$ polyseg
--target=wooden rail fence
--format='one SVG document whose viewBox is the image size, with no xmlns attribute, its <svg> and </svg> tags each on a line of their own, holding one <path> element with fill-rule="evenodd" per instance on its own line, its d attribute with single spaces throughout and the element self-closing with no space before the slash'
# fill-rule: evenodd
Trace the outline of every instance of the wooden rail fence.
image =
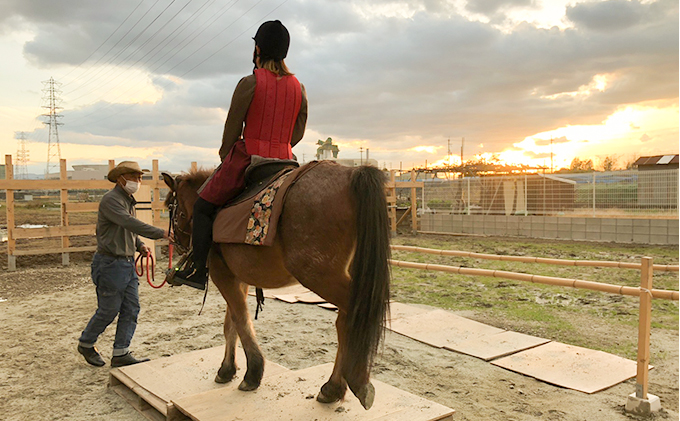
<svg viewBox="0 0 680 421">
<path fill-rule="evenodd" d="M 62 254 L 62 264 L 68 265 L 70 253 L 90 251 L 96 250 L 96 246 L 71 246 L 70 236 L 94 236 L 96 224 L 73 225 L 70 219 L 80 213 L 98 211 L 99 202 L 69 202 L 68 190 L 110 190 L 114 185 L 107 180 L 69 180 L 67 174 L 67 164 L 65 159 L 60 160 L 60 179 L 32 180 L 14 179 L 12 155 L 5 155 L 6 176 L 4 180 L 0 179 L 0 190 L 6 189 L 7 242 L 8 270 L 16 270 L 16 257 L 26 255 Z M 15 203 L 14 194 L 15 190 L 60 190 L 60 225 L 41 228 L 21 228 L 16 226 Z M 141 189 L 135 196 L 138 201 L 138 217 L 143 221 L 162 228 L 166 228 L 161 222 L 161 213 L 165 211 L 164 205 L 160 200 L 160 189 L 166 187 L 159 170 L 159 160 L 152 160 L 151 180 L 143 179 Z M 412 231 L 417 232 L 416 205 L 416 188 L 423 188 L 423 182 L 417 182 L 415 172 L 411 172 L 411 181 L 395 181 L 395 171 L 390 171 L 390 180 L 386 186 L 388 209 L 391 230 L 395 235 L 397 226 L 406 218 L 402 217 L 398 222 L 396 216 L 396 188 L 410 188 L 412 205 L 404 216 L 412 214 Z M 17 248 L 17 240 L 25 239 L 54 238 L 59 236 L 61 243 L 60 247 L 38 248 L 33 247 Z M 145 241 L 153 249 L 155 245 L 167 244 L 167 240 Z M 113 168 L 115 164 L 114 160 L 108 160 L 109 168 Z M 191 169 L 196 170 L 197 162 L 191 162 Z M 156 249 L 157 256 L 161 250 Z"/>
<path fill-rule="evenodd" d="M 613 294 L 633 296 L 639 297 L 639 314 L 638 337 L 637 368 L 635 397 L 642 400 L 648 400 L 650 349 L 651 313 L 651 302 L 652 298 L 678 301 L 680 293 L 675 291 L 653 289 L 653 274 L 654 270 L 678 272 L 679 265 L 654 265 L 651 257 L 643 257 L 640 263 L 636 263 L 601 261 L 581 261 L 518 256 L 497 255 L 449 250 L 439 250 L 408 246 L 392 245 L 393 250 L 422 253 L 504 261 L 515 261 L 556 265 L 602 267 L 633 269 L 640 270 L 641 276 L 640 287 L 631 287 L 581 280 L 537 275 L 497 270 L 492 270 L 390 260 L 391 264 L 397 267 L 415 269 L 439 271 L 464 275 L 473 275 L 499 278 L 598 291 Z"/>
</svg>

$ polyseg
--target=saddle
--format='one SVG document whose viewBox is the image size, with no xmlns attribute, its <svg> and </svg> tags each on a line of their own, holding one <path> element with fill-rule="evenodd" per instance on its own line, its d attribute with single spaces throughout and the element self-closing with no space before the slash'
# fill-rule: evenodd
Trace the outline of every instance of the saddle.
<svg viewBox="0 0 680 421">
<path fill-rule="evenodd" d="M 253 197 L 266 188 L 269 184 L 280 176 L 299 167 L 299 163 L 294 160 L 288 160 L 272 158 L 267 158 L 256 155 L 251 155 L 251 164 L 246 168 L 245 175 L 245 190 L 233 199 L 226 203 L 223 208 L 231 206 L 235 204 Z"/>
</svg>

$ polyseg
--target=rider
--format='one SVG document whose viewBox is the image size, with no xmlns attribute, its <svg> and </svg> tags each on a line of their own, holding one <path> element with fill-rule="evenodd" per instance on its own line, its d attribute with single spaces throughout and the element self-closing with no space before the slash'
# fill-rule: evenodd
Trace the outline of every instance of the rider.
<svg viewBox="0 0 680 421">
<path fill-rule="evenodd" d="M 241 79 L 235 89 L 225 125 L 221 147 L 219 153 L 222 163 L 204 185 L 194 206 L 192 235 L 193 255 L 191 264 L 185 269 L 177 272 L 174 277 L 177 283 L 191 286 L 204 290 L 209 278 L 206 265 L 209 250 L 212 244 L 212 226 L 215 214 L 219 208 L 242 192 L 245 186 L 244 177 L 245 170 L 250 165 L 252 154 L 268 158 L 293 159 L 292 148 L 303 138 L 307 117 L 307 99 L 304 87 L 289 70 L 284 62 L 290 43 L 289 32 L 279 20 L 264 22 L 256 32 L 253 56 L 254 70 L 252 74 Z"/>
</svg>

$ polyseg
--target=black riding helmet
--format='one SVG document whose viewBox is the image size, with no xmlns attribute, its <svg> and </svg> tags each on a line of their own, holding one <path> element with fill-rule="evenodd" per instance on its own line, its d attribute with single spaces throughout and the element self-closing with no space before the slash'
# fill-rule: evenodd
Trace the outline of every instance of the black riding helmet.
<svg viewBox="0 0 680 421">
<path fill-rule="evenodd" d="M 260 49 L 260 59 L 263 61 L 272 60 L 279 61 L 284 59 L 287 55 L 290 42 L 290 36 L 288 31 L 284 25 L 278 20 L 273 21 L 267 21 L 260 26 L 257 31 L 254 39 L 256 44 Z"/>
</svg>

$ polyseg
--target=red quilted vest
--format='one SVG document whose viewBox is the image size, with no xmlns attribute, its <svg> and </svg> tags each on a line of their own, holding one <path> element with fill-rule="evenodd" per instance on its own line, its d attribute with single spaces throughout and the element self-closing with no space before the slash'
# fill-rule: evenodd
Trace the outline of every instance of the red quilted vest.
<svg viewBox="0 0 680 421">
<path fill-rule="evenodd" d="M 248 110 L 245 122 L 244 137 L 247 153 L 251 155 L 257 155 L 270 158 L 292 159 L 291 140 L 295 123 L 301 106 L 301 87 L 299 81 L 292 75 L 279 78 L 275 74 L 265 69 L 255 69 L 256 85 L 253 99 Z"/>
</svg>

